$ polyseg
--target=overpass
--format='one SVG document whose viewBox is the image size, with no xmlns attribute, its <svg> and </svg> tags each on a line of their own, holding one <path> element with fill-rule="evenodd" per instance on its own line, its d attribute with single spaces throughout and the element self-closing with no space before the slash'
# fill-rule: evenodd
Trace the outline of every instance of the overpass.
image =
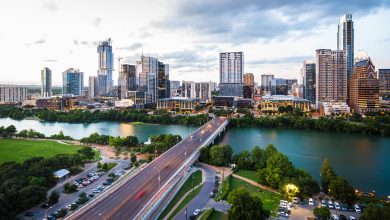
<svg viewBox="0 0 390 220">
<path fill-rule="evenodd" d="M 187 168 L 199 157 L 199 149 L 204 146 L 210 145 L 220 133 L 224 131 L 228 121 L 224 118 L 215 118 L 199 128 L 191 135 L 180 142 L 145 166 L 125 181 L 117 185 L 112 187 L 112 189 L 74 213 L 68 216 L 66 219 L 90 220 L 101 219 L 115 220 L 120 219 L 149 219 L 156 209 L 162 202 L 175 185 L 185 174 Z"/>
</svg>

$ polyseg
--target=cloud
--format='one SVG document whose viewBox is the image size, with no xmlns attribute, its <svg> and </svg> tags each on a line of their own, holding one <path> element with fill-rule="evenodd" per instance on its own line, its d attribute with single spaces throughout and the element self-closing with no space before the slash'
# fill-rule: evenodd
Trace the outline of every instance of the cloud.
<svg viewBox="0 0 390 220">
<path fill-rule="evenodd" d="M 135 43 L 134 43 L 128 46 L 123 47 L 119 47 L 115 49 L 122 50 L 136 50 L 140 48 L 142 48 L 143 44 L 141 43 L 137 43 L 139 42 Z"/>
<path fill-rule="evenodd" d="M 40 38 L 42 39 L 39 39 L 33 42 L 26 43 L 25 46 L 30 46 L 35 45 L 42 44 L 46 43 L 46 40 L 44 38 Z"/>
<path fill-rule="evenodd" d="M 233 44 L 238 43 L 244 43 L 262 40 L 266 41 L 273 40 L 281 41 L 290 38 L 297 38 L 306 36 L 312 34 L 322 26 L 329 24 L 329 20 L 337 24 L 337 19 L 341 14 L 350 13 L 354 15 L 363 16 L 382 7 L 389 7 L 389 1 L 376 0 L 372 1 L 360 0 L 346 0 L 342 1 L 336 0 L 315 0 L 311 1 L 303 0 L 283 0 L 279 1 L 261 0 L 246 0 L 242 1 L 232 0 L 216 0 L 214 1 L 202 0 L 195 1 L 191 0 L 176 0 L 172 5 L 166 17 L 158 21 L 152 23 L 153 27 L 174 31 L 181 30 L 195 32 L 201 37 L 208 41 L 229 42 Z"/>
<path fill-rule="evenodd" d="M 45 59 L 47 60 L 42 60 L 45 62 L 59 62 L 55 59 Z"/>
<path fill-rule="evenodd" d="M 92 41 L 80 40 L 82 41 L 75 39 L 74 38 L 73 43 L 74 45 L 79 46 L 84 46 L 93 47 L 98 45 L 98 42 L 96 41 Z"/>
<path fill-rule="evenodd" d="M 284 64 L 299 63 L 303 63 L 304 60 L 313 59 L 313 56 L 291 56 L 287 57 L 283 57 L 272 59 L 264 59 L 248 61 L 247 60 L 246 64 L 253 65 L 258 65 L 277 64 Z"/>
<path fill-rule="evenodd" d="M 53 11 L 57 11 L 59 9 L 57 4 L 52 1 L 44 1 L 43 3 L 43 7 L 48 10 Z"/>
<path fill-rule="evenodd" d="M 102 20 L 100 17 L 96 17 L 93 22 L 93 25 L 96 27 L 98 27 L 100 24 Z"/>
</svg>

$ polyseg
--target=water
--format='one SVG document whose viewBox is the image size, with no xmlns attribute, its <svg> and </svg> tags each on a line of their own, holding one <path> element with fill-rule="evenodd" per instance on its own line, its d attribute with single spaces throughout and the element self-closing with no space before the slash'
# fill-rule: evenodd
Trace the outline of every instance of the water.
<svg viewBox="0 0 390 220">
<path fill-rule="evenodd" d="M 268 144 L 272 144 L 280 151 L 287 155 L 296 167 L 305 169 L 317 179 L 320 178 L 319 174 L 323 159 L 328 158 L 337 174 L 341 175 L 347 178 L 357 189 L 367 191 L 376 191 L 378 195 L 385 196 L 390 195 L 390 138 L 388 137 L 361 135 L 362 134 L 330 133 L 285 129 L 247 128 L 234 128 L 228 130 L 221 140 L 221 143 L 230 144 L 236 153 L 245 150 L 251 150 L 256 144 L 263 148 Z"/>
<path fill-rule="evenodd" d="M 35 120 L 23 120 L 19 121 L 8 118 L 0 118 L 0 126 L 5 126 L 14 125 L 18 131 L 25 129 L 33 129 L 48 136 L 59 133 L 61 130 L 66 135 L 70 136 L 76 139 L 80 139 L 86 137 L 95 132 L 106 135 L 117 136 L 136 136 L 140 141 L 145 142 L 151 135 L 162 134 L 175 134 L 179 135 L 183 138 L 188 137 L 190 133 L 197 128 L 193 126 L 179 125 L 169 125 L 147 124 L 137 124 L 114 122 L 100 122 L 87 124 L 79 123 L 44 122 L 42 122 Z"/>
<path fill-rule="evenodd" d="M 311 131 L 306 131 L 286 129 L 244 128 L 237 129 L 229 128 L 221 141 L 232 146 L 235 153 L 244 150 L 250 150 L 256 145 L 264 147 L 268 144 L 274 144 L 278 149 L 289 157 L 296 167 L 305 169 L 319 180 L 319 173 L 322 162 L 324 158 L 328 158 L 337 173 L 347 178 L 356 188 L 366 191 L 371 191 L 375 190 L 379 195 L 384 196 L 390 195 L 390 138 L 386 137 L 355 134 L 337 133 L 327 133 Z M 18 131 L 31 128 L 47 135 L 55 134 L 62 130 L 65 134 L 77 139 L 88 136 L 92 133 L 96 132 L 102 134 L 116 136 L 126 136 L 131 135 L 136 136 L 142 141 L 146 141 L 150 135 L 167 133 L 178 134 L 184 138 L 188 136 L 190 132 L 195 130 L 195 126 L 175 125 L 162 125 L 148 124 L 134 125 L 129 123 L 111 122 L 101 122 L 88 124 L 76 123 L 63 123 L 43 122 L 32 120 L 26 120 L 18 121 L 7 118 L 0 119 L 0 126 L 7 126 L 12 124 L 16 127 Z"/>
</svg>

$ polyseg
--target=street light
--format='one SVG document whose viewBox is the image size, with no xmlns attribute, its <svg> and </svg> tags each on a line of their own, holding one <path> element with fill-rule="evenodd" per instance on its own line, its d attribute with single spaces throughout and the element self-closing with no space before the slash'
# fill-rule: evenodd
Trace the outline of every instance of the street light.
<svg viewBox="0 0 390 220">
<path fill-rule="evenodd" d="M 159 169 L 158 169 L 155 167 L 153 167 L 154 169 L 158 171 L 159 175 L 158 178 L 159 186 L 159 190 L 161 187 L 161 175 L 159 174 L 161 174 Z"/>
</svg>

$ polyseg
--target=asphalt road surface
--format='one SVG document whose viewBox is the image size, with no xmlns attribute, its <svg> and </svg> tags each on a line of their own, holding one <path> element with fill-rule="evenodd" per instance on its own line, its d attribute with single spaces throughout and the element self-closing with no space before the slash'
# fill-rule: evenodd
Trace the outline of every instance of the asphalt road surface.
<svg viewBox="0 0 390 220">
<path fill-rule="evenodd" d="M 137 214 L 157 192 L 160 186 L 163 186 L 166 181 L 182 166 L 189 156 L 193 154 L 204 141 L 211 136 L 216 129 L 227 120 L 222 118 L 215 118 L 204 125 L 190 136 L 176 145 L 162 156 L 159 157 L 152 161 L 151 164 L 115 191 L 105 199 L 91 207 L 87 210 L 79 215 L 76 219 L 85 220 L 108 219 L 116 220 L 119 219 L 134 219 Z M 160 175 L 160 183 L 159 180 L 159 173 Z"/>
</svg>

